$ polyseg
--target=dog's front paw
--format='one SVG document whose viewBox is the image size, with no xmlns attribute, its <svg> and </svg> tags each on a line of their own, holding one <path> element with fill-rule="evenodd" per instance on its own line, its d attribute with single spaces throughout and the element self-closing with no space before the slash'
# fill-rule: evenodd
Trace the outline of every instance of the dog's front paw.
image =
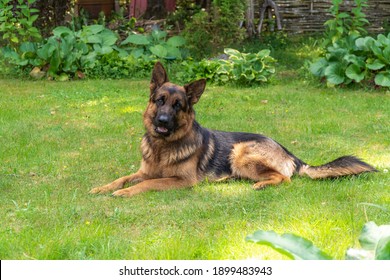
<svg viewBox="0 0 390 280">
<path fill-rule="evenodd" d="M 94 188 L 89 191 L 90 194 L 102 194 L 106 193 L 110 191 L 110 189 L 111 188 L 107 187 L 109 185 L 104 185 L 106 186 L 99 187 Z"/>
<path fill-rule="evenodd" d="M 137 192 L 135 188 L 131 188 L 132 187 L 128 188 L 115 191 L 112 195 L 112 196 L 117 197 L 131 197 L 139 193 L 140 192 Z"/>
</svg>

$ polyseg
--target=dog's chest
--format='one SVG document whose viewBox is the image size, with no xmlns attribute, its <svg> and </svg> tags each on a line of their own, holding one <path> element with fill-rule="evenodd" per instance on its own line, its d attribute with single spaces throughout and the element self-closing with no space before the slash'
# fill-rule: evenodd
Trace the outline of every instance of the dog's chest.
<svg viewBox="0 0 390 280">
<path fill-rule="evenodd" d="M 144 137 L 141 144 L 141 148 L 143 159 L 147 162 L 156 164 L 162 167 L 170 166 L 183 163 L 189 160 L 197 154 L 199 150 L 199 145 L 193 142 L 166 143 L 152 142 L 148 137 Z"/>
</svg>

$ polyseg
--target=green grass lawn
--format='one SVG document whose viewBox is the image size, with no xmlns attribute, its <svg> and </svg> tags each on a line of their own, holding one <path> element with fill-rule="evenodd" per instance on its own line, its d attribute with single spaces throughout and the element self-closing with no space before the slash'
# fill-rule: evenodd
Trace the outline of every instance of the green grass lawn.
<svg viewBox="0 0 390 280">
<path fill-rule="evenodd" d="M 358 237 L 364 223 L 370 219 L 378 224 L 390 223 L 389 213 L 377 207 L 361 204 L 370 203 L 390 209 L 390 128 L 390 94 L 383 92 L 366 92 L 362 90 L 341 90 L 318 88 L 291 77 L 267 86 L 245 89 L 234 87 L 209 86 L 197 106 L 197 119 L 203 126 L 214 129 L 263 133 L 275 139 L 304 161 L 313 165 L 325 163 L 341 155 L 354 154 L 378 168 L 382 172 L 334 180 L 313 181 L 303 177 L 294 177 L 291 183 L 256 191 L 251 189 L 252 182 L 246 181 L 204 182 L 190 189 L 147 193 L 129 199 L 115 198 L 108 195 L 88 195 L 90 189 L 136 171 L 140 162 L 139 143 L 143 134 L 142 113 L 148 99 L 148 81 L 81 81 L 61 83 L 45 81 L 0 80 L 0 259 L 258 259 L 282 259 L 282 255 L 267 247 L 245 242 L 245 237 L 259 229 L 298 234 L 312 241 L 318 247 L 338 259 L 343 259 L 347 247 L 359 247 Z"/>
</svg>

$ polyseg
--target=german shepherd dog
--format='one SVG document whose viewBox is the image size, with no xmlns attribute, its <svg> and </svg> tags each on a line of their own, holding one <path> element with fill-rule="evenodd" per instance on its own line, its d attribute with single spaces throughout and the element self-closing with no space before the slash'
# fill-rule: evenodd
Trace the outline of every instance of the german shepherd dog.
<svg viewBox="0 0 390 280">
<path fill-rule="evenodd" d="M 306 175 L 314 179 L 336 177 L 376 171 L 373 167 L 353 156 L 344 156 L 326 164 L 314 167 L 303 162 L 274 140 L 263 135 L 237 132 L 226 132 L 206 129 L 200 126 L 195 120 L 194 106 L 199 100 L 205 88 L 206 80 L 202 79 L 183 86 L 179 86 L 169 82 L 166 71 L 161 63 L 157 62 L 154 67 L 150 85 L 150 99 L 143 117 L 146 132 L 141 143 L 142 159 L 140 169 L 134 174 L 122 177 L 105 186 L 94 188 L 89 192 L 94 194 L 112 192 L 114 196 L 130 197 L 151 190 L 159 191 L 190 187 L 206 178 L 216 180 L 228 177 L 249 179 L 255 181 L 253 188 L 258 190 L 270 185 L 276 185 L 283 182 L 289 182 L 293 174 Z M 134 183 L 133 187 L 123 188 L 127 183 Z"/>
</svg>

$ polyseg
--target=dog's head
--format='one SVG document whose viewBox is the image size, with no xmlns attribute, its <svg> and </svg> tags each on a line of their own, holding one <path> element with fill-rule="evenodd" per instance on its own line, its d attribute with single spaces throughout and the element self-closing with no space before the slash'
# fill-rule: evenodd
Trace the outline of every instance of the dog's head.
<svg viewBox="0 0 390 280">
<path fill-rule="evenodd" d="M 166 71 L 161 63 L 157 62 L 154 67 L 150 84 L 150 97 L 148 105 L 144 115 L 144 124 L 150 136 L 162 138 L 168 141 L 175 141 L 185 136 L 191 129 L 195 117 L 193 107 L 199 100 L 205 88 L 206 80 L 202 79 L 183 86 L 181 86 L 170 83 Z"/>
</svg>

